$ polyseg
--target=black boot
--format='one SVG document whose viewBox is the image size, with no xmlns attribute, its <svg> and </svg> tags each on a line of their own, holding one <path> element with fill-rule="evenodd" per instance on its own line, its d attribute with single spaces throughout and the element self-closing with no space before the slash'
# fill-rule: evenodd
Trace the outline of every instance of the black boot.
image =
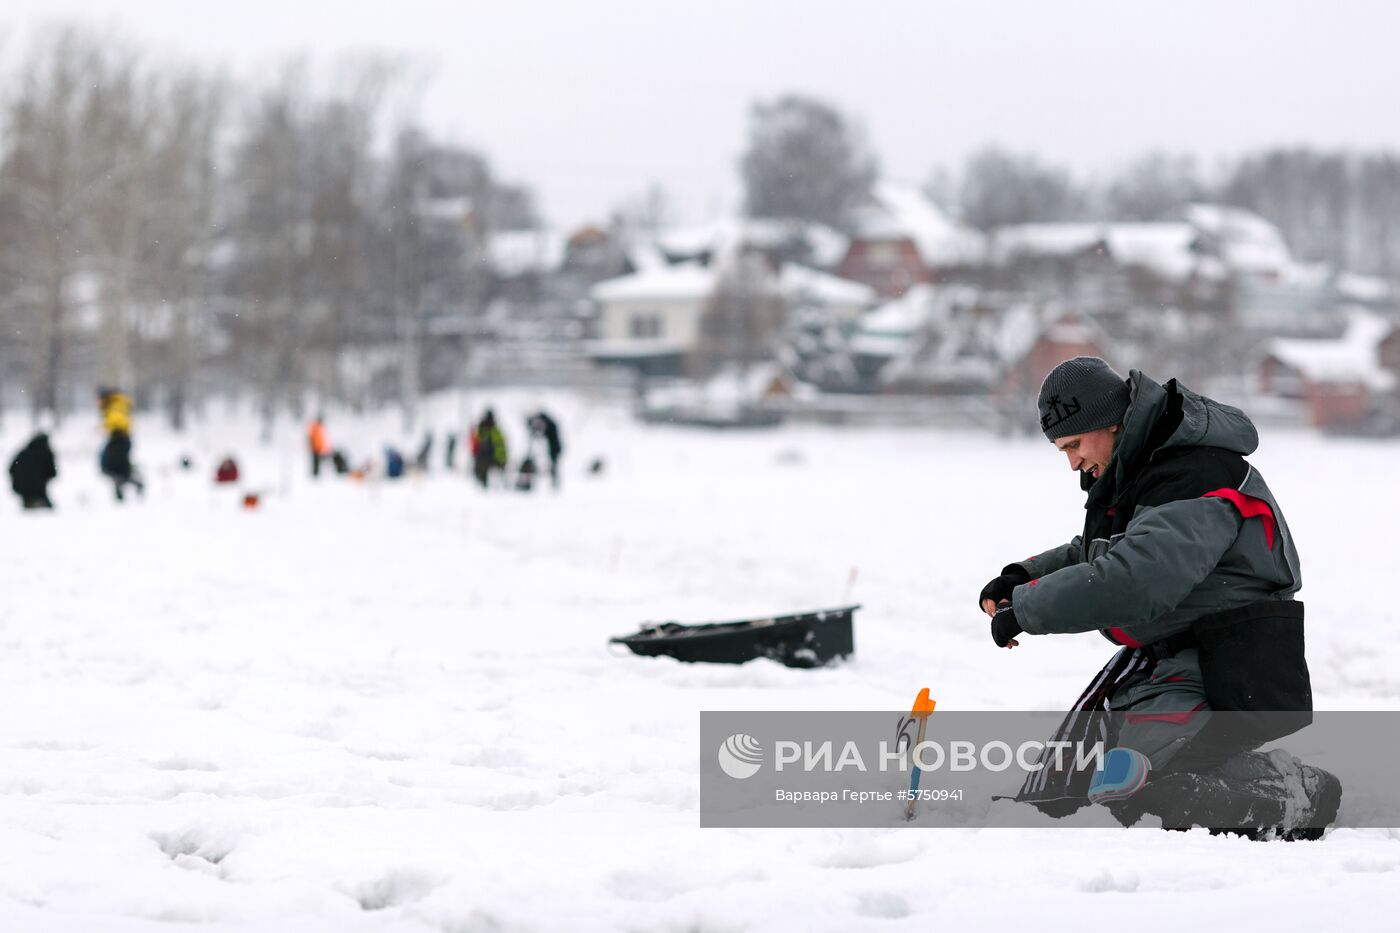
<svg viewBox="0 0 1400 933">
<path fill-rule="evenodd" d="M 1171 772 L 1152 777 L 1141 790 L 1109 807 L 1124 826 L 1131 826 L 1145 815 L 1159 816 L 1165 829 L 1187 829 L 1197 825 L 1210 828 L 1212 833 L 1240 834 L 1252 839 L 1308 840 L 1321 838 L 1327 826 L 1335 821 L 1342 793 L 1339 779 L 1322 769 L 1303 765 L 1286 753 L 1279 751 L 1270 753 L 1248 752 L 1235 756 L 1220 767 L 1204 773 Z"/>
</svg>

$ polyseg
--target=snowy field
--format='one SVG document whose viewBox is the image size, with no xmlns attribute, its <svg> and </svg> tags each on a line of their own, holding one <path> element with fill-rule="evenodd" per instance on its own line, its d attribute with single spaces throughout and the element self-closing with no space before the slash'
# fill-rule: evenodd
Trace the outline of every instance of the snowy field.
<svg viewBox="0 0 1400 933">
<path fill-rule="evenodd" d="M 1330 929 L 1345 917 L 1382 927 L 1400 915 L 1400 831 L 1335 830 L 1324 843 L 1290 845 L 1149 830 L 702 830 L 697 827 L 699 709 L 903 709 L 928 684 L 942 709 L 1062 709 L 1113 650 L 1098 635 L 1026 639 L 1014 653 L 993 647 L 975 594 L 1004 563 L 1067 539 L 1077 531 L 1082 497 L 1062 458 L 1041 441 L 932 430 L 792 428 L 742 435 L 635 426 L 620 409 L 550 397 L 566 438 L 564 489 L 558 494 L 481 493 L 461 474 L 379 484 L 307 479 L 299 425 L 260 447 L 252 423 L 198 427 L 183 439 L 138 421 L 135 453 L 152 483 L 145 501 L 118 507 L 96 474 L 97 417 L 72 419 L 57 436 L 56 514 L 23 514 L 8 495 L 0 512 L 5 592 L 0 608 L 0 930 L 501 930 L 851 930 L 1167 928 Z M 1279 496 L 1302 552 L 1314 689 L 1320 709 L 1400 709 L 1400 612 L 1385 594 L 1394 569 L 1400 445 L 1268 432 L 1254 461 Z M 649 620 L 706 621 L 841 604 L 856 567 L 856 658 L 837 668 L 803 672 L 774 665 L 696 666 L 610 653 L 605 640 Z M 208 479 L 224 450 L 235 449 L 264 503 L 250 512 Z M 331 439 L 365 451 L 396 422 L 330 420 Z M 471 409 L 491 401 L 516 446 L 531 396 L 473 396 Z M 28 431 L 12 412 L 0 433 L 7 462 Z M 183 451 L 197 458 L 194 473 L 173 469 Z M 594 455 L 608 460 L 601 477 L 583 469 Z"/>
</svg>

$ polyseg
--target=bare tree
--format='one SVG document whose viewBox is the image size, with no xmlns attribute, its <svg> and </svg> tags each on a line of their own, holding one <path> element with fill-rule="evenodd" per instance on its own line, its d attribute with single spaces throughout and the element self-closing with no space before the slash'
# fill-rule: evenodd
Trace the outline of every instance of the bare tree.
<svg viewBox="0 0 1400 933">
<path fill-rule="evenodd" d="M 859 135 L 836 109 L 822 101 L 798 95 L 789 95 L 768 103 L 755 103 L 751 109 L 748 148 L 740 163 L 745 189 L 745 208 L 747 215 L 815 221 L 846 231 L 851 230 L 856 209 L 867 200 L 877 173 L 876 162 Z"/>
<path fill-rule="evenodd" d="M 418 128 L 410 126 L 400 132 L 387 174 L 384 205 L 379 214 L 379 238 L 387 247 L 378 251 L 388 262 L 378 278 L 389 287 L 382 304 L 388 309 L 399 357 L 397 394 L 407 428 L 416 420 L 417 399 L 422 390 L 443 387 L 461 377 L 475 321 L 488 286 L 483 244 L 494 230 L 509 229 L 524 218 L 513 213 L 521 204 L 519 191 L 498 185 L 485 158 L 473 150 L 437 143 Z"/>
<path fill-rule="evenodd" d="M 83 159 L 89 163 L 86 176 L 99 179 L 86 210 L 91 229 L 92 271 L 97 277 L 101 316 L 97 375 L 100 383 L 135 388 L 132 352 L 132 304 L 144 246 L 154 238 L 152 205 L 155 188 L 162 181 L 153 171 L 157 103 L 151 81 L 134 52 L 123 50 L 106 61 L 102 80 L 94 81 L 85 105 Z"/>
<path fill-rule="evenodd" d="M 686 362 L 692 375 L 704 377 L 712 374 L 727 364 L 737 364 L 740 370 L 746 372 L 756 363 L 773 355 L 773 341 L 782 330 L 786 317 L 786 308 L 776 285 L 776 279 L 765 257 L 759 253 L 746 251 L 723 261 L 715 291 L 708 301 L 701 317 L 699 341 Z"/>
<path fill-rule="evenodd" d="M 203 341 L 211 327 L 211 258 L 218 242 L 221 177 L 217 159 L 228 96 L 226 82 L 192 71 L 182 71 L 163 80 L 158 92 L 158 109 L 147 182 L 152 227 L 142 291 L 142 306 L 162 313 L 155 347 L 138 346 L 141 368 L 162 384 L 171 425 L 182 429 L 189 405 L 196 400 L 196 382 L 203 357 Z"/>
<path fill-rule="evenodd" d="M 673 200 L 665 188 L 658 182 L 653 180 L 643 191 L 626 197 L 613 211 L 618 226 L 625 238 L 638 235 L 652 236 L 672 223 L 675 215 Z"/>
<path fill-rule="evenodd" d="M 1083 215 L 1087 198 L 1065 170 L 1045 165 L 1032 156 L 1014 154 L 993 147 L 978 152 L 970 158 L 963 174 L 960 201 L 963 215 L 967 222 L 987 232 L 1005 225 L 1032 222 L 1051 222 L 1075 219 Z"/>
<path fill-rule="evenodd" d="M 1278 226 L 1294 254 L 1302 260 L 1330 262 L 1334 267 L 1393 277 L 1400 268 L 1400 160 L 1390 152 L 1365 154 L 1296 148 L 1270 150 L 1242 159 L 1219 195 L 1224 200 L 1253 210 Z"/>
<path fill-rule="evenodd" d="M 110 181 L 86 125 L 105 90 L 109 66 L 102 42 L 74 28 L 62 28 L 42 35 L 16 77 L 15 88 L 5 102 L 5 124 L 8 131 L 0 169 L 0 196 L 7 225 L 0 268 L 14 339 L 25 346 L 29 401 L 34 411 L 64 412 L 61 391 L 67 361 L 77 278 L 90 266 L 87 229 L 95 199 Z"/>
<path fill-rule="evenodd" d="M 1104 192 L 1105 209 L 1111 219 L 1138 221 L 1154 221 L 1178 219 L 1187 203 L 1205 198 L 1206 188 L 1199 176 L 1193 157 L 1156 152 L 1148 154 L 1129 163 L 1110 180 Z"/>
<path fill-rule="evenodd" d="M 237 257 L 229 287 L 243 309 L 232 326 L 235 352 L 241 357 L 241 368 L 258 389 L 265 436 L 270 432 L 277 408 L 299 397 L 307 324 L 304 312 L 307 303 L 312 235 L 309 204 L 312 188 L 308 178 L 309 114 L 312 104 L 307 87 L 307 73 L 303 64 L 288 64 L 278 82 L 258 95 L 246 119 L 234 156 L 233 179 L 239 194 L 230 230 Z"/>
<path fill-rule="evenodd" d="M 340 70 L 332 93 L 313 107 L 309 138 L 310 230 L 310 295 L 314 310 L 311 335 L 315 353 L 311 385 L 320 396 L 345 399 L 342 364 L 345 351 L 355 340 L 367 312 L 368 279 L 372 269 L 366 261 L 377 204 L 376 177 L 380 170 L 373 159 L 377 128 L 386 96 L 401 72 L 397 63 L 387 59 L 369 58 L 346 63 Z"/>
</svg>

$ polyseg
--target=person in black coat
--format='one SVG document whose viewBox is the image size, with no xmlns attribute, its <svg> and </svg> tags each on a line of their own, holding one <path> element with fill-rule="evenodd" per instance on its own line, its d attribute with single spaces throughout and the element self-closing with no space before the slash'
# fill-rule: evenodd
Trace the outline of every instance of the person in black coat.
<svg viewBox="0 0 1400 933">
<path fill-rule="evenodd" d="M 48 497 L 47 484 L 57 476 L 55 458 L 46 433 L 40 432 L 35 435 L 11 462 L 9 469 L 13 491 L 21 498 L 24 509 L 52 509 L 53 505 Z"/>
<path fill-rule="evenodd" d="M 527 421 L 531 435 L 540 438 L 544 441 L 549 459 L 549 470 L 553 488 L 558 489 L 560 484 L 558 468 L 560 456 L 562 452 L 562 443 L 557 423 L 545 411 L 540 410 Z"/>
</svg>

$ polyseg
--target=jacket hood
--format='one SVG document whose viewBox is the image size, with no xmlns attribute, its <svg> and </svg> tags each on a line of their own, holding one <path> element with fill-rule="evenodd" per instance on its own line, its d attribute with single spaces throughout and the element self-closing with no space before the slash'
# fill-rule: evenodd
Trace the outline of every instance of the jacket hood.
<svg viewBox="0 0 1400 933">
<path fill-rule="evenodd" d="M 1157 452 L 1171 448 L 1210 447 L 1222 448 L 1246 456 L 1258 448 L 1258 432 L 1249 417 L 1242 411 L 1186 389 L 1173 378 L 1164 387 L 1137 370 L 1131 370 L 1129 378 L 1130 402 L 1124 418 L 1123 436 L 1104 475 L 1090 486 L 1092 499 L 1109 491 L 1122 489 Z"/>
</svg>

